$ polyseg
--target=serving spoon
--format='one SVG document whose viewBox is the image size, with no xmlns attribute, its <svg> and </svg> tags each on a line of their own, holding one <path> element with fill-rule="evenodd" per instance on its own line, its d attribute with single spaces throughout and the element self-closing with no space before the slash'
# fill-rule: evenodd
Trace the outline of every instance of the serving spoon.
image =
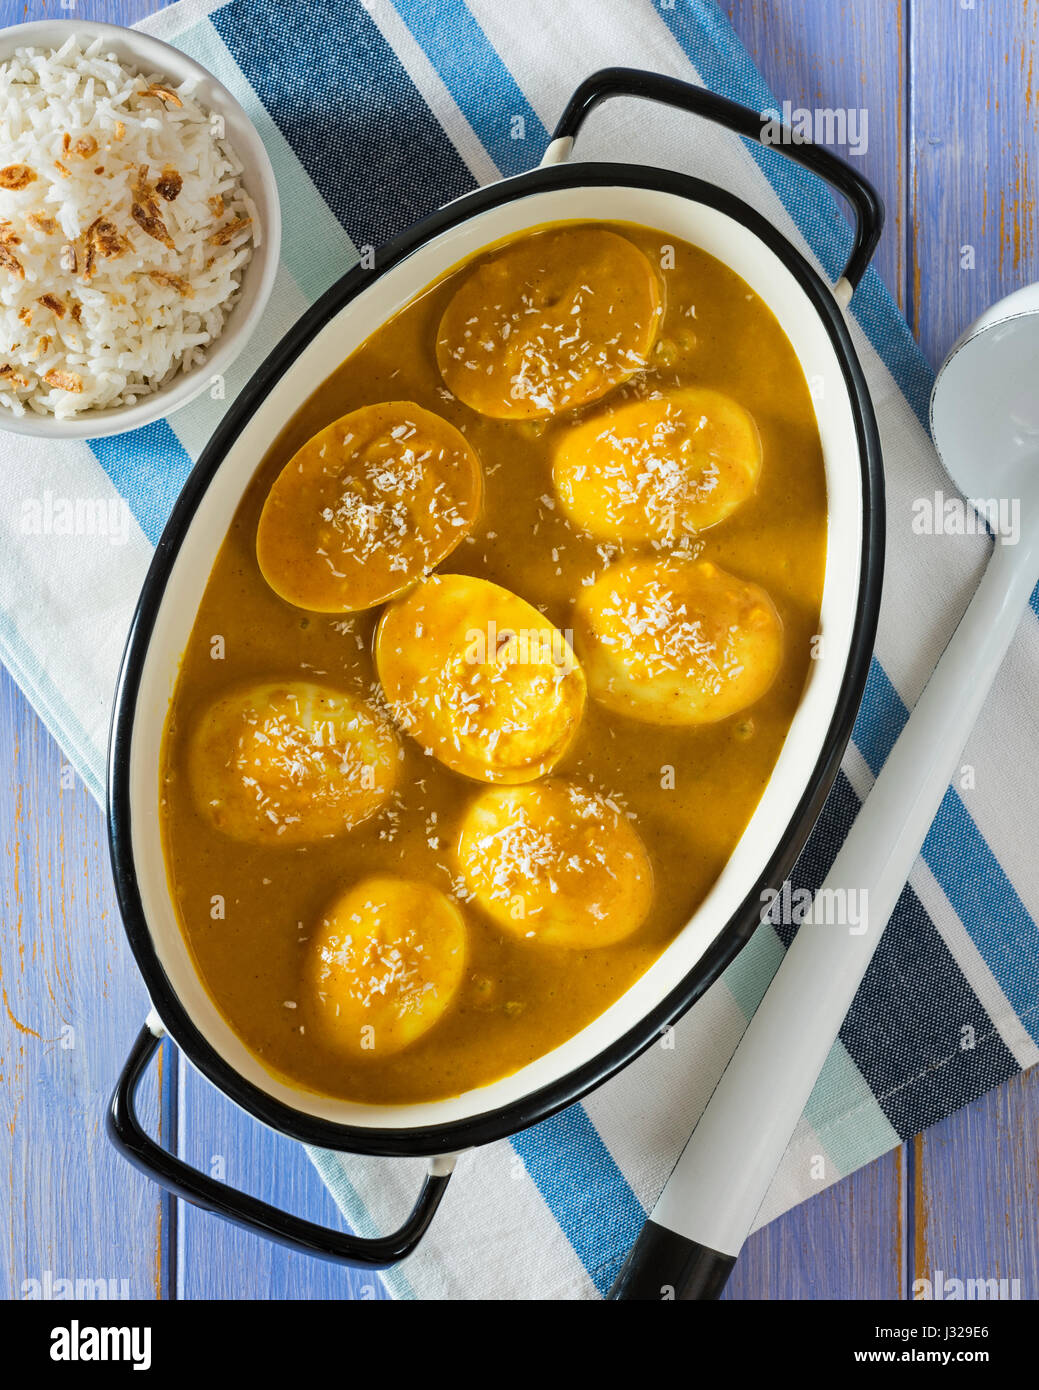
<svg viewBox="0 0 1039 1390">
<path fill-rule="evenodd" d="M 1014 293 L 988 310 L 957 342 L 938 375 L 931 398 L 931 434 L 949 477 L 994 532 L 993 550 L 977 591 L 886 761 L 610 1293 L 612 1299 L 703 1299 L 717 1297 L 725 1285 L 944 796 L 963 748 L 1039 579 L 1039 282 Z M 867 911 L 851 928 L 831 925 L 835 890 L 856 890 Z"/>
</svg>

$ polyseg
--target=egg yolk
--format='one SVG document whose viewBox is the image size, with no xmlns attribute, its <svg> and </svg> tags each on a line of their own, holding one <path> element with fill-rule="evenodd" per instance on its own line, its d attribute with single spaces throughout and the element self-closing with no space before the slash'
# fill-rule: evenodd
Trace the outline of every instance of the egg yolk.
<svg viewBox="0 0 1039 1390">
<path fill-rule="evenodd" d="M 470 807 L 461 826 L 457 855 L 461 874 L 476 903 L 507 931 L 533 943 L 574 948 L 590 948 L 612 944 L 636 931 L 648 912 L 652 896 L 652 869 L 644 845 L 626 817 L 613 801 L 559 777 L 535 784 L 490 790 L 479 796 Z"/>
<path fill-rule="evenodd" d="M 391 725 L 362 700 L 343 692 L 309 682 L 261 684 L 226 693 L 209 706 L 193 732 L 189 753 L 189 773 L 195 802 L 217 829 L 235 839 L 267 845 L 295 845 L 343 833 L 378 811 L 389 796 L 397 777 L 401 746 Z"/>
<path fill-rule="evenodd" d="M 784 630 L 773 602 L 764 589 L 728 573 L 712 563 L 673 556 L 665 559 L 643 558 L 612 565 L 580 596 L 575 621 L 575 637 L 593 698 L 607 708 L 647 722 L 664 725 L 696 725 L 720 721 L 751 705 L 767 691 L 781 666 Z"/>
<path fill-rule="evenodd" d="M 484 416 L 518 420 L 544 419 L 595 401 L 643 368 L 657 333 L 662 310 L 659 282 L 650 261 L 633 243 L 615 233 L 599 229 L 565 228 L 539 233 L 508 244 L 480 261 L 452 297 L 440 321 L 436 344 L 437 363 L 445 383 L 456 397 Z"/>
<path fill-rule="evenodd" d="M 761 444 L 753 418 L 731 398 L 713 390 L 690 388 L 627 402 L 584 421 L 563 434 L 553 456 L 554 487 L 567 514 L 580 527 L 598 537 L 624 541 L 669 541 L 696 534 L 726 519 L 755 491 L 761 467 Z"/>
<path fill-rule="evenodd" d="M 404 590 L 446 558 L 471 530 L 482 504 L 482 472 L 479 459 L 462 434 L 447 421 L 411 402 L 388 402 L 359 408 L 335 421 L 306 442 L 288 462 L 272 486 L 262 511 L 257 534 L 257 559 L 266 582 L 285 600 L 307 610 L 331 613 L 359 611 L 381 603 Z"/>
<path fill-rule="evenodd" d="M 463 980 L 467 940 L 465 923 L 456 904 L 431 884 L 378 874 L 348 888 L 334 901 L 315 932 L 306 966 L 305 994 L 309 1007 L 309 1019 L 329 1046 L 347 1053 L 376 1060 L 407 1047 L 436 1024 L 450 1006 Z"/>
<path fill-rule="evenodd" d="M 585 679 L 564 635 L 522 598 L 488 581 L 461 575 L 436 575 L 386 609 L 376 633 L 375 656 L 380 682 L 398 724 L 446 766 L 476 780 L 517 784 L 543 775 L 563 757 L 579 725 L 585 701 Z"/>
</svg>

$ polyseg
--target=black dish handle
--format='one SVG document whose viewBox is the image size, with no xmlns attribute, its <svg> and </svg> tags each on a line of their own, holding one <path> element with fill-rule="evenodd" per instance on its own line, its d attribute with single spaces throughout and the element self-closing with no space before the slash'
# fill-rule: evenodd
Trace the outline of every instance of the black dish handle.
<svg viewBox="0 0 1039 1390">
<path fill-rule="evenodd" d="M 552 141 L 574 140 L 588 115 L 604 100 L 618 96 L 637 97 L 672 106 L 705 117 L 766 148 L 776 150 L 824 179 L 852 205 L 855 221 L 853 246 L 841 277 L 848 285 L 845 302 L 860 282 L 880 238 L 884 219 L 884 206 L 875 188 L 846 162 L 819 145 L 787 139 L 778 144 L 765 137 L 766 127 L 772 124 L 762 114 L 695 85 L 668 76 L 634 69 L 615 67 L 601 70 L 587 77 L 573 93 L 553 133 Z"/>
<path fill-rule="evenodd" d="M 443 1196 L 451 1173 L 428 1172 L 414 1207 L 401 1228 L 387 1235 L 368 1239 L 324 1227 L 281 1210 L 199 1172 L 157 1144 L 142 1128 L 136 1109 L 136 1093 L 148 1064 L 161 1043 L 161 1036 L 145 1024 L 139 1034 L 116 1085 L 107 1118 L 107 1131 L 112 1142 L 130 1163 L 167 1190 L 190 1203 L 278 1243 L 310 1255 L 358 1267 L 375 1269 L 390 1267 L 413 1252 L 427 1230 Z"/>
</svg>

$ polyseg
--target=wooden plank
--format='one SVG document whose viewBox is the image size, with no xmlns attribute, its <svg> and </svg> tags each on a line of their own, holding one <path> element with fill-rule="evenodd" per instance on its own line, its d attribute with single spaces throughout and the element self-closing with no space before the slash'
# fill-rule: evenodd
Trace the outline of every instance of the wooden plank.
<svg viewBox="0 0 1039 1390">
<path fill-rule="evenodd" d="M 48 0 L 6 0 L 0 0 L 0 27 L 48 19 L 91 21 L 125 25 L 131 25 L 138 22 L 147 15 L 165 7 L 162 0 Z"/>
<path fill-rule="evenodd" d="M 298 1143 L 272 1132 L 243 1112 L 186 1064 L 181 1064 L 179 1152 L 194 1165 L 228 1181 L 285 1210 L 297 1212 L 314 1221 L 342 1229 L 344 1225 L 329 1193 Z M 352 1269 L 291 1252 L 182 1203 L 178 1211 L 177 1297 L 216 1299 L 370 1299 L 388 1296 L 377 1274 Z"/>
<path fill-rule="evenodd" d="M 905 1297 L 904 1253 L 906 1237 L 902 1196 L 903 1157 L 900 1148 L 856 1172 L 757 1231 L 749 1238 L 724 1294 L 724 1299 L 823 1299 L 830 1300 L 897 1299 Z"/>
<path fill-rule="evenodd" d="M 1009 1284 L 1006 1293 L 1029 1301 L 1039 1298 L 1039 1079 L 1039 1069 L 1034 1067 L 933 1127 L 915 1141 L 913 1194 L 915 1230 L 910 1282 L 929 1279 L 935 1287 L 939 1270 L 944 1281 L 973 1279 L 1018 1281 L 1017 1291 Z"/>
<path fill-rule="evenodd" d="M 912 0 L 910 27 L 914 81 L 911 187 L 913 234 L 910 251 L 911 323 L 928 358 L 937 366 L 961 332 L 985 307 L 1017 287 L 1039 278 L 1036 207 L 1039 172 L 1039 0 L 1016 0 L 994 5 L 977 0 L 939 5 L 932 0 Z"/>
<path fill-rule="evenodd" d="M 1039 0 L 994 6 L 980 3 L 935 5 L 932 0 L 912 0 L 910 23 L 914 129 L 911 144 L 910 316 L 919 342 L 936 366 L 965 327 L 989 304 L 1039 275 L 1035 214 L 1039 119 Z M 985 1096 L 916 1138 L 909 1162 L 915 1238 L 909 1252 L 910 1280 L 932 1278 L 939 1269 L 949 1278 L 1020 1278 L 1024 1297 L 1039 1297 L 1039 1249 L 1035 1216 L 1039 1186 L 1036 1152 L 1039 1127 L 1039 1073 L 1034 1071 Z"/>
<path fill-rule="evenodd" d="M 0 1167 L 6 1176 L 0 1196 L 0 1228 L 6 1239 L 0 1263 L 0 1298 L 21 1298 L 29 1280 L 53 1279 L 116 1280 L 115 1290 L 146 1299 L 162 1291 L 159 1193 L 116 1154 L 104 1135 L 104 1114 L 117 1071 L 147 1012 L 145 994 L 123 934 L 110 882 L 103 818 L 5 672 L 0 669 L 0 1063 Z M 148 1088 L 143 1113 L 154 1125 L 157 1111 L 157 1088 Z"/>
<path fill-rule="evenodd" d="M 723 0 L 723 9 L 780 103 L 788 99 L 796 109 L 860 109 L 866 113 L 868 142 L 864 156 L 851 156 L 847 147 L 833 146 L 834 153 L 846 158 L 877 186 L 887 209 L 886 228 L 874 262 L 899 305 L 904 306 L 906 275 L 906 218 L 908 185 L 906 165 L 907 75 L 905 16 L 908 0 L 874 0 L 869 4 L 823 0 Z"/>
<path fill-rule="evenodd" d="M 11 1209 L 0 1225 L 10 1233 L 0 1280 L 0 1296 L 20 1297 L 23 1280 L 35 1278 L 114 1279 L 134 1297 L 167 1297 L 172 1269 L 165 1257 L 174 1204 L 118 1157 L 104 1136 L 103 1117 L 115 1077 L 148 1009 L 146 994 L 125 941 L 111 885 L 103 817 L 7 675 L 0 670 L 0 832 L 4 851 L 0 872 L 0 900 L 5 908 L 0 933 L 0 974 L 6 1001 L 0 1036 L 4 1090 L 3 1165 L 10 1175 Z M 69 0 L 65 4 L 0 0 L 0 25 L 57 17 L 128 24 L 161 7 L 161 0 Z M 166 1051 L 141 1097 L 144 1120 L 157 1130 Z"/>
</svg>

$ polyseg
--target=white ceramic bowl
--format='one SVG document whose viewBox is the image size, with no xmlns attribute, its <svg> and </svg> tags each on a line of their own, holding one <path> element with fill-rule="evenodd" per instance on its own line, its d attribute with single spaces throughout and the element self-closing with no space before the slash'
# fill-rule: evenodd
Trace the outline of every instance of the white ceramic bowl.
<svg viewBox="0 0 1039 1390">
<path fill-rule="evenodd" d="M 243 185 L 258 210 L 263 240 L 242 273 L 242 291 L 221 333 L 202 362 L 133 405 L 87 411 L 66 421 L 30 412 L 19 418 L 0 405 L 0 430 L 53 439 L 91 438 L 132 430 L 175 411 L 206 389 L 214 375 L 224 373 L 242 350 L 257 325 L 271 293 L 278 264 L 281 235 L 281 214 L 274 171 L 256 128 L 232 94 L 204 68 L 177 49 L 149 35 L 118 26 L 77 20 L 24 23 L 0 30 L 0 64 L 21 48 L 59 49 L 73 33 L 86 41 L 102 36 L 106 50 L 115 54 L 122 63 L 146 75 L 159 74 L 175 86 L 191 80 L 200 105 L 223 118 L 227 139 L 244 166 Z"/>
</svg>

